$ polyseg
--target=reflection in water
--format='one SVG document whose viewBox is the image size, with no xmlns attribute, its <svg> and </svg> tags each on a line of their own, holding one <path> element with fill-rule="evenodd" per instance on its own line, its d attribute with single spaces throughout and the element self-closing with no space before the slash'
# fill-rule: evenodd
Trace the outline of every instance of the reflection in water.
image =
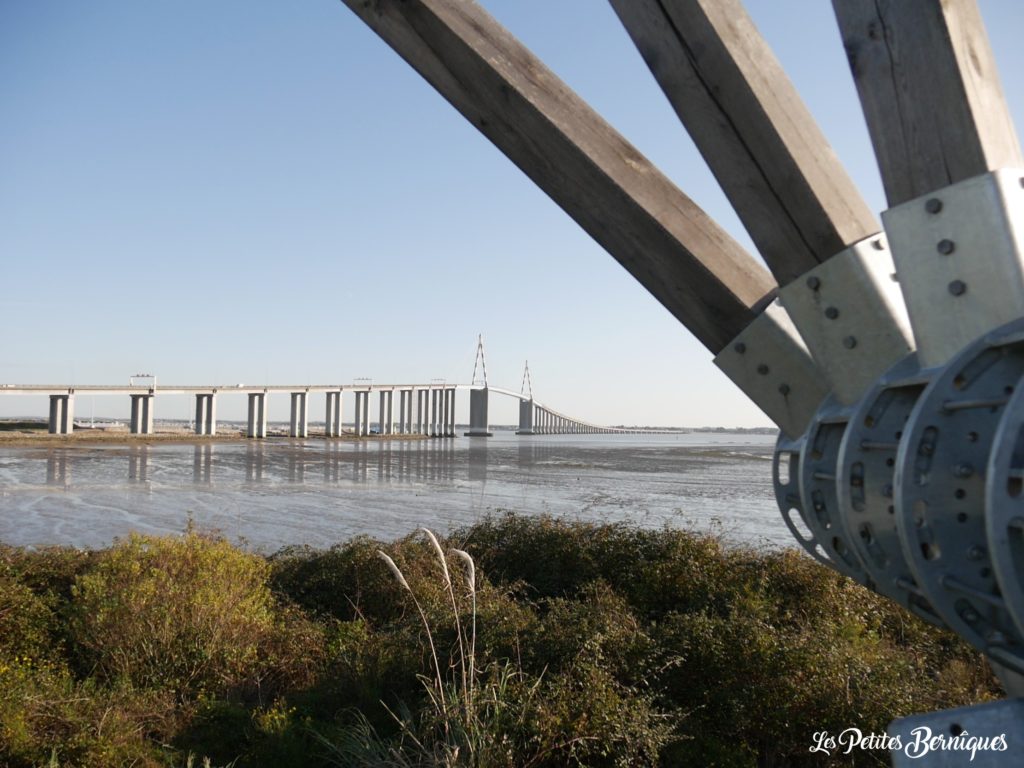
<svg viewBox="0 0 1024 768">
<path fill-rule="evenodd" d="M 758 541 L 769 539 L 789 546 L 789 535 L 774 509 L 770 477 L 771 436 L 717 435 L 517 437 L 500 432 L 493 438 L 364 441 L 271 439 L 239 442 L 164 443 L 124 446 L 76 446 L 46 450 L 0 447 L 0 540 L 15 543 L 102 544 L 131 530 L 180 532 L 189 512 L 197 522 L 272 548 L 293 543 L 324 544 L 363 532 L 386 538 L 403 535 L 423 524 L 443 530 L 467 524 L 496 509 L 624 521 L 650 526 L 695 524 L 706 528 L 715 519 L 727 535 Z"/>
<path fill-rule="evenodd" d="M 193 467 L 193 482 L 199 484 L 207 484 L 211 483 L 212 475 L 212 464 L 213 446 L 210 444 L 201 444 L 195 446 L 194 450 Z"/>
<path fill-rule="evenodd" d="M 148 476 L 149 454 L 149 447 L 144 445 L 142 446 L 131 446 L 129 450 L 129 460 L 128 475 L 129 481 L 141 483 L 147 482 Z"/>
<path fill-rule="evenodd" d="M 292 483 L 303 483 L 305 478 L 305 456 L 300 452 L 293 452 L 288 455 L 288 480 Z"/>
<path fill-rule="evenodd" d="M 469 464 L 468 471 L 468 476 L 470 481 L 486 482 L 487 476 L 487 438 L 477 437 L 479 438 L 469 438 L 468 459 Z"/>
<path fill-rule="evenodd" d="M 70 477 L 69 468 L 70 460 L 65 451 L 61 450 L 50 450 L 47 456 L 46 480 L 47 485 L 54 485 L 65 486 L 70 483 Z"/>
<path fill-rule="evenodd" d="M 252 482 L 262 481 L 263 477 L 264 462 L 265 454 L 264 443 L 260 441 L 252 441 L 246 444 L 245 464 L 246 476 L 247 481 Z"/>
</svg>

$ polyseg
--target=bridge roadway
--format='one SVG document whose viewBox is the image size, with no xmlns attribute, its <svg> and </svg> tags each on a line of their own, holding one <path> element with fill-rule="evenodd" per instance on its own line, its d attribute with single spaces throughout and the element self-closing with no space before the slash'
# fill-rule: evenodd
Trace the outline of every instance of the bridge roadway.
<svg viewBox="0 0 1024 768">
<path fill-rule="evenodd" d="M 631 433 L 637 431 L 595 425 L 566 415 L 516 391 L 483 385 L 435 383 L 428 384 L 357 384 L 283 385 L 182 385 L 168 386 L 152 384 L 106 385 L 30 385 L 10 384 L 0 385 L 0 395 L 33 395 L 50 397 L 49 432 L 53 434 L 71 434 L 74 429 L 74 399 L 76 394 L 129 396 L 131 400 L 130 431 L 134 434 L 152 434 L 156 395 L 195 395 L 195 434 L 216 435 L 216 403 L 219 395 L 242 394 L 248 397 L 247 437 L 264 438 L 267 434 L 267 399 L 271 393 L 288 393 L 291 398 L 290 436 L 308 437 L 308 397 L 314 393 L 325 393 L 325 431 L 328 438 L 342 435 L 342 397 L 347 392 L 355 398 L 353 433 L 360 436 L 370 434 L 370 403 L 373 392 L 378 394 L 377 432 L 382 435 L 415 434 L 434 437 L 455 437 L 455 393 L 459 390 L 468 391 L 470 398 L 470 428 L 466 436 L 490 436 L 488 414 L 490 393 L 516 398 L 520 402 L 518 435 Z M 399 395 L 396 419 L 394 393 Z"/>
</svg>

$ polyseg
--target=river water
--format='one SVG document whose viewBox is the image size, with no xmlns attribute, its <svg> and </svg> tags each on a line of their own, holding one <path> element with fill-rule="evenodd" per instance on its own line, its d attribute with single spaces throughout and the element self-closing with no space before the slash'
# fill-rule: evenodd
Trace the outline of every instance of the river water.
<svg viewBox="0 0 1024 768">
<path fill-rule="evenodd" d="M 16 545 L 102 546 L 132 531 L 151 533 L 182 532 L 190 520 L 265 553 L 293 543 L 323 547 L 362 533 L 386 539 L 402 536 L 423 525 L 444 532 L 502 510 L 598 521 L 624 521 L 644 527 L 679 527 L 719 533 L 728 540 L 757 545 L 790 546 L 793 542 L 777 511 L 771 489 L 772 436 L 723 433 L 521 437 L 498 431 L 494 437 L 412 441 L 342 441 L 274 439 L 225 443 L 0 448 L 0 541 Z"/>
</svg>

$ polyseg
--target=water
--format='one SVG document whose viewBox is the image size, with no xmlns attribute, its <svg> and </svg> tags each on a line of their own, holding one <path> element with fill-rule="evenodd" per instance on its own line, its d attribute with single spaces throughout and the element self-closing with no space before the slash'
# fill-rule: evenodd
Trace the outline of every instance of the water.
<svg viewBox="0 0 1024 768">
<path fill-rule="evenodd" d="M 324 547 L 361 533 L 387 539 L 405 535 L 423 525 L 442 532 L 476 521 L 489 512 L 509 510 L 525 514 L 547 513 L 574 519 L 628 522 L 646 527 L 672 526 L 715 531 L 734 541 L 787 547 L 793 542 L 776 509 L 771 488 L 772 436 L 717 433 L 522 437 L 500 431 L 489 439 L 348 442 L 276 439 L 232 443 L 0 448 L 0 541 L 17 545 L 103 546 L 131 531 L 154 533 L 182 532 L 190 519 L 204 529 L 213 529 L 265 552 L 293 543 Z"/>
</svg>

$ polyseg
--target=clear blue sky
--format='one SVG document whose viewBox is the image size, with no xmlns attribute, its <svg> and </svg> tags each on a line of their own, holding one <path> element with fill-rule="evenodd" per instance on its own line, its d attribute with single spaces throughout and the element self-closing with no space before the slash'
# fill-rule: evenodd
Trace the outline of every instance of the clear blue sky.
<svg viewBox="0 0 1024 768">
<path fill-rule="evenodd" d="M 366 376 L 378 383 L 470 379 L 477 332 L 485 335 L 490 383 L 517 389 L 528 357 L 538 398 L 565 412 L 600 423 L 765 426 L 769 421 L 711 364 L 711 355 L 616 263 L 337 0 L 297 2 L 171 0 L 3 0 L 0 4 L 0 328 L 0 383 L 117 383 L 142 370 L 170 383 L 344 383 Z M 484 5 L 748 248 L 753 248 L 609 6 L 597 0 L 485 0 Z M 884 198 L 829 3 L 804 0 L 756 0 L 749 9 L 874 210 L 884 209 Z M 1011 108 L 1023 123 L 1024 5 L 1015 0 L 981 2 Z M 0 397 L 0 416 L 43 413 L 39 400 Z M 126 412 L 128 403 L 80 404 L 78 414 Z M 227 418 L 242 412 L 240 400 L 219 406 Z M 499 406 L 494 420 L 513 421 L 512 407 Z M 270 415 L 285 413 L 283 396 Z"/>
</svg>

